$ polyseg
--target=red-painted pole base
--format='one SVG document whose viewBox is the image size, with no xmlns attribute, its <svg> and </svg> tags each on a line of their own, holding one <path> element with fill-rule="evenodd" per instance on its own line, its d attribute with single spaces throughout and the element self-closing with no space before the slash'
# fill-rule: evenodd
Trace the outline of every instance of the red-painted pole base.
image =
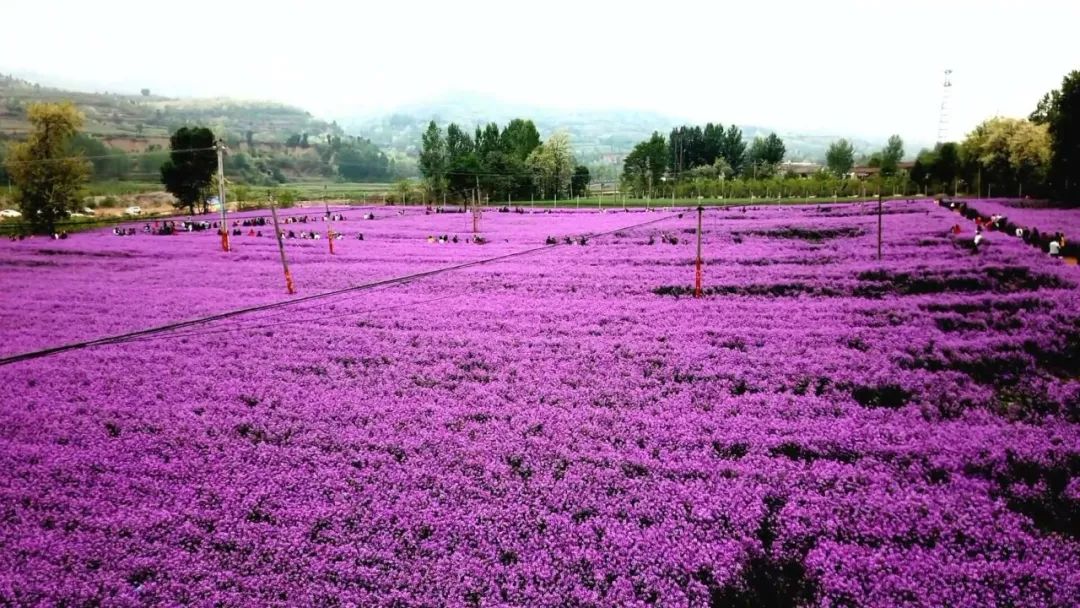
<svg viewBox="0 0 1080 608">
<path fill-rule="evenodd" d="M 287 292 L 290 296 L 291 295 L 295 294 L 295 289 L 292 276 L 290 272 L 286 271 L 285 276 L 286 280 Z"/>
<path fill-rule="evenodd" d="M 694 298 L 703 298 L 702 281 L 702 266 L 701 261 L 699 258 L 696 262 L 695 283 Z"/>
</svg>

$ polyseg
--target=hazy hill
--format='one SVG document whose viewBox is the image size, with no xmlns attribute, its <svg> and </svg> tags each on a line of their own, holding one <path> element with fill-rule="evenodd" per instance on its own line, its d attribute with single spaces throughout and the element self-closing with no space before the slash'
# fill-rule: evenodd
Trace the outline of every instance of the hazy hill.
<svg viewBox="0 0 1080 608">
<path fill-rule="evenodd" d="M 673 127 L 694 122 L 686 119 L 653 112 L 626 110 L 569 110 L 505 103 L 486 96 L 464 93 L 453 93 L 428 102 L 405 105 L 383 114 L 346 117 L 338 117 L 338 121 L 347 132 L 363 136 L 381 147 L 412 155 L 418 151 L 422 133 L 429 121 L 434 120 L 441 125 L 453 122 L 468 129 L 494 121 L 502 125 L 514 118 L 529 118 L 535 122 L 543 138 L 560 129 L 569 132 L 579 160 L 588 163 L 620 157 L 631 150 L 636 143 L 648 138 L 655 130 L 667 135 Z M 829 144 L 836 140 L 836 136 L 777 132 L 785 141 L 789 160 L 823 161 Z M 880 149 L 885 143 L 885 139 L 850 137 L 857 153 L 868 153 Z M 766 126 L 739 125 L 747 140 L 774 132 Z M 914 157 L 920 142 L 911 142 L 907 147 L 908 155 Z M 727 125 L 722 116 L 716 119 Z"/>
<path fill-rule="evenodd" d="M 19 139 L 27 132 L 26 109 L 30 103 L 71 100 L 87 115 L 84 131 L 105 141 L 108 145 L 130 151 L 142 150 L 152 145 L 167 145 L 169 134 L 180 126 L 191 125 L 208 126 L 238 145 L 246 142 L 249 130 L 253 142 L 260 146 L 283 147 L 289 135 L 306 133 L 313 137 L 343 133 L 335 124 L 314 118 L 306 111 L 278 103 L 257 101 L 239 101 L 228 99 L 179 99 L 156 96 L 147 90 L 143 96 L 103 92 L 80 92 L 44 86 L 10 76 L 0 75 L 0 139 Z"/>
<path fill-rule="evenodd" d="M 80 92 L 45 86 L 11 76 L 0 75 L 0 149 L 5 140 L 21 139 L 27 131 L 26 108 L 31 102 L 71 100 L 87 115 L 85 131 L 112 149 L 131 153 L 167 148 L 169 134 L 182 125 L 208 126 L 224 138 L 232 150 L 249 155 L 260 172 L 276 166 L 285 178 L 334 177 L 339 171 L 333 166 L 337 156 L 315 149 L 336 136 L 353 146 L 365 147 L 368 143 L 345 135 L 368 139 L 391 159 L 385 178 L 415 175 L 421 134 L 431 119 L 442 125 L 453 121 L 468 129 L 494 121 L 502 126 L 514 118 L 532 118 L 544 138 L 560 129 L 570 133 L 579 162 L 604 168 L 604 173 L 616 171 L 626 153 L 656 130 L 667 135 L 673 127 L 695 122 L 655 112 L 628 110 L 575 110 L 507 103 L 479 94 L 453 93 L 429 101 L 402 106 L 390 112 L 375 115 L 340 117 L 336 122 L 317 118 L 302 109 L 274 102 L 160 97 L 147 90 L 138 95 L 103 92 Z M 827 147 L 837 136 L 778 132 L 786 143 L 788 160 L 823 161 Z M 851 138 L 857 154 L 867 154 L 884 146 L 884 139 L 855 138 Z M 747 140 L 773 132 L 768 127 L 740 125 Z M 908 141 L 907 156 L 912 157 L 924 143 Z M 155 168 L 139 167 L 140 175 L 155 175 Z M 302 147 L 295 144 L 304 135 Z"/>
<path fill-rule="evenodd" d="M 399 163 L 387 158 L 373 144 L 346 135 L 337 124 L 316 118 L 302 109 L 274 102 L 221 99 L 180 99 L 157 96 L 145 89 L 138 95 L 103 92 L 88 93 L 45 86 L 11 76 L 0 75 L 0 154 L 5 141 L 22 139 L 28 131 L 27 108 L 34 102 L 72 101 L 87 118 L 78 150 L 89 156 L 110 155 L 110 159 L 95 161 L 95 179 L 138 179 L 156 181 L 169 144 L 169 135 L 181 126 L 207 126 L 225 140 L 230 150 L 225 169 L 238 180 L 247 182 L 280 181 L 306 178 L 331 179 L 342 178 L 357 181 L 383 180 L 413 173 L 415 169 L 406 158 Z"/>
</svg>

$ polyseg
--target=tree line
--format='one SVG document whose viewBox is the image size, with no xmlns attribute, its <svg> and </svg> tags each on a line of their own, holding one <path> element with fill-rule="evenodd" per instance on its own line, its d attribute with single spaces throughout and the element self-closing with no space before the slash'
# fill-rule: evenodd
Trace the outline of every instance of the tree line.
<svg viewBox="0 0 1080 608">
<path fill-rule="evenodd" d="M 1027 119 L 993 118 L 981 123 L 961 142 L 947 142 L 920 151 L 910 171 L 900 170 L 904 142 L 896 135 L 867 161 L 879 170 L 873 180 L 854 180 L 850 174 L 855 162 L 852 143 L 841 139 L 828 148 L 825 169 L 807 179 L 779 172 L 786 151 L 782 139 L 774 134 L 747 143 L 736 125 L 679 126 L 666 137 L 657 132 L 635 146 L 623 161 L 622 192 L 649 197 L 815 197 L 924 192 L 973 192 L 983 196 L 1045 196 L 1075 203 L 1080 197 L 1080 70 L 1064 77 L 1061 87 L 1046 94 Z M 556 133 L 543 142 L 531 120 L 516 119 L 501 128 L 493 122 L 470 133 L 453 123 L 442 129 L 432 121 L 423 136 L 419 160 L 426 200 L 480 198 L 491 200 L 580 196 L 588 193 L 589 169 L 576 163 L 567 133 Z M 34 232 L 52 232 L 56 223 L 81 206 L 81 187 L 93 174 L 122 174 L 122 160 L 80 132 L 84 118 L 72 103 L 32 103 L 27 114 L 32 128 L 27 138 L 2 153 L 3 174 L 15 187 L 15 199 Z M 162 183 L 177 197 L 177 205 L 192 212 L 212 195 L 211 180 L 216 170 L 213 133 L 205 127 L 182 127 L 172 134 L 169 151 L 157 154 Z M 381 174 L 390 161 L 367 140 L 332 136 L 317 144 L 321 161 L 334 164 L 340 177 L 359 180 Z M 226 173 L 239 179 L 285 180 L 269 166 L 249 163 L 243 154 L 226 158 Z"/>
<path fill-rule="evenodd" d="M 639 197 L 694 196 L 842 196 L 861 193 L 973 193 L 980 196 L 1035 196 L 1075 202 L 1080 198 L 1080 72 L 1074 70 L 1063 79 L 1062 87 L 1046 94 L 1027 119 L 995 117 L 982 122 L 960 142 L 944 142 L 919 152 L 911 168 L 902 169 L 904 142 L 898 135 L 891 136 L 885 146 L 862 161 L 875 172 L 866 180 L 854 180 L 857 157 L 851 141 L 842 138 L 829 145 L 821 172 L 809 176 L 779 175 L 785 152 L 783 141 L 774 134 L 747 143 L 736 125 L 677 126 L 667 137 L 655 131 L 649 139 L 638 143 L 624 159 L 621 180 L 623 190 Z M 806 184 L 797 180 L 810 178 Z"/>
<path fill-rule="evenodd" d="M 679 182 L 704 178 L 725 180 L 740 177 L 763 179 L 775 175 L 787 152 L 783 142 L 776 134 L 755 138 L 748 146 L 738 126 L 730 125 L 726 130 L 722 124 L 707 123 L 704 127 L 684 125 L 673 129 L 667 138 L 657 131 L 647 140 L 637 143 L 624 160 L 621 180 L 623 188 L 642 196 L 651 196 L 659 190 L 662 183 L 669 189 Z"/>
<path fill-rule="evenodd" d="M 494 202 L 509 198 L 519 200 L 531 198 L 546 199 L 580 195 L 586 192 L 590 179 L 588 168 L 576 163 L 568 134 L 559 132 L 542 141 L 533 120 L 514 119 L 502 128 L 495 122 L 476 128 L 472 134 L 451 122 L 444 130 L 432 120 L 423 134 L 418 164 L 424 179 L 424 188 L 433 200 L 468 200 L 477 196 Z"/>
<path fill-rule="evenodd" d="M 947 193 L 972 193 L 978 196 L 1022 197 L 1027 196 L 1051 198 L 1074 204 L 1080 200 L 1080 71 L 1072 71 L 1064 77 L 1060 88 L 1047 93 L 1027 118 L 994 117 L 979 123 L 961 142 L 943 142 L 919 152 L 908 176 L 925 191 Z"/>
<path fill-rule="evenodd" d="M 310 142 L 307 134 L 289 136 L 286 146 L 287 151 L 293 139 L 304 142 L 294 147 L 308 150 L 307 154 L 293 155 L 254 150 L 254 143 L 249 143 L 248 151 L 242 151 L 234 137 L 226 136 L 230 151 L 225 160 L 225 170 L 232 180 L 254 185 L 272 186 L 287 181 L 286 175 L 316 176 L 324 179 L 358 182 L 386 181 L 399 175 L 394 161 L 368 140 L 363 138 L 328 134 Z M 155 144 L 143 152 L 131 153 L 111 147 L 100 139 L 83 132 L 76 132 L 66 146 L 70 155 L 84 155 L 91 163 L 88 178 L 93 181 L 145 181 L 158 178 L 161 168 L 169 158 L 169 151 Z M 6 171 L 0 166 L 0 180 L 7 181 Z M 0 162 L 4 151 L 0 148 Z"/>
</svg>

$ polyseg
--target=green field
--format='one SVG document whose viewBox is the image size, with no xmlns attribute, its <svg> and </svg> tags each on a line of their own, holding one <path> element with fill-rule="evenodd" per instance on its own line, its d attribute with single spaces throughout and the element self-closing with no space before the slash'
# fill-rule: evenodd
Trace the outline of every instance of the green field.
<svg viewBox="0 0 1080 608">
<path fill-rule="evenodd" d="M 394 184 L 386 183 L 367 183 L 306 180 L 286 183 L 281 185 L 280 189 L 287 189 L 296 193 L 301 200 L 306 199 L 355 200 L 392 191 Z"/>
</svg>

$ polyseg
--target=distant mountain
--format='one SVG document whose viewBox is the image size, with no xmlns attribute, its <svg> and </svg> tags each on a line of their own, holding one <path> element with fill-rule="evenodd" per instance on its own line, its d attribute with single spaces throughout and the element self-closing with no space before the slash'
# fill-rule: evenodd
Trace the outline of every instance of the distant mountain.
<svg viewBox="0 0 1080 608">
<path fill-rule="evenodd" d="M 279 103 L 262 101 L 241 101 L 223 98 L 209 99 L 171 98 L 158 96 L 147 90 L 138 95 L 103 92 L 81 92 L 46 86 L 11 76 L 0 74 L 0 139 L 19 139 L 27 133 L 26 108 L 32 102 L 72 101 L 86 116 L 85 131 L 116 147 L 131 151 L 140 151 L 152 145 L 167 145 L 169 134 L 180 126 L 191 125 L 207 126 L 233 142 L 245 141 L 250 130 L 252 141 L 260 145 L 283 146 L 289 135 L 306 133 L 312 137 L 321 137 L 327 134 L 341 134 L 340 128 L 329 122 L 317 119 L 304 110 Z"/>
<path fill-rule="evenodd" d="M 404 105 L 384 114 L 338 117 L 337 122 L 349 133 L 365 137 L 381 147 L 412 156 L 418 153 L 422 134 L 431 119 L 441 126 L 453 122 L 470 131 L 477 126 L 493 122 L 503 125 L 515 118 L 533 119 L 543 138 L 561 129 L 569 132 L 579 162 L 592 163 L 619 158 L 657 130 L 666 136 L 673 127 L 697 122 L 656 112 L 617 109 L 607 110 L 574 110 L 506 103 L 487 96 L 470 93 L 453 93 L 430 101 Z M 829 144 L 839 138 L 835 135 L 795 134 L 776 131 L 784 140 L 789 161 L 823 161 Z M 857 155 L 868 154 L 884 146 L 885 139 L 850 137 Z M 740 125 L 746 141 L 775 132 L 765 126 Z M 905 147 L 912 158 L 923 144 L 912 142 Z"/>
<path fill-rule="evenodd" d="M 307 134 L 313 142 L 326 141 L 328 136 L 349 135 L 367 138 L 396 161 L 396 175 L 413 175 L 423 130 L 431 119 L 444 126 L 452 121 L 469 130 L 493 121 L 503 126 L 514 118 L 533 119 L 544 138 L 561 129 L 569 133 L 579 162 L 615 169 L 635 144 L 648 138 L 655 130 L 666 136 L 673 127 L 697 122 L 656 112 L 624 109 L 561 109 L 501 101 L 489 96 L 463 92 L 453 93 L 428 101 L 404 105 L 389 112 L 359 116 L 338 116 L 336 121 L 317 118 L 302 109 L 269 101 L 243 101 L 230 99 L 166 98 L 144 90 L 142 94 L 73 91 L 43 85 L 0 73 L 0 141 L 19 139 L 27 133 L 26 106 L 35 101 L 71 100 L 86 114 L 86 131 L 112 147 L 131 152 L 167 146 L 169 133 L 183 125 L 209 126 L 225 138 L 231 148 L 252 153 L 297 153 L 286 149 L 287 139 Z M 828 147 L 838 136 L 808 133 L 796 134 L 777 131 L 786 144 L 788 161 L 823 161 Z M 884 139 L 850 137 L 857 155 L 868 154 L 883 147 Z M 747 141 L 774 131 L 764 126 L 739 125 Z M 907 156 L 912 158 L 925 143 L 907 141 Z M 311 173 L 295 170 L 296 176 Z"/>
<path fill-rule="evenodd" d="M 629 110 L 570 110 L 504 103 L 489 97 L 467 93 L 454 93 L 427 102 L 405 105 L 382 115 L 339 117 L 337 122 L 348 132 L 362 136 L 383 147 L 413 153 L 418 149 L 422 133 L 432 119 L 443 127 L 451 121 L 469 130 L 493 122 L 504 125 L 514 118 L 532 119 L 544 139 L 560 129 L 568 132 L 578 155 L 589 157 L 607 153 L 628 152 L 637 142 L 648 138 L 655 129 L 665 133 L 684 121 L 658 113 Z"/>
</svg>

